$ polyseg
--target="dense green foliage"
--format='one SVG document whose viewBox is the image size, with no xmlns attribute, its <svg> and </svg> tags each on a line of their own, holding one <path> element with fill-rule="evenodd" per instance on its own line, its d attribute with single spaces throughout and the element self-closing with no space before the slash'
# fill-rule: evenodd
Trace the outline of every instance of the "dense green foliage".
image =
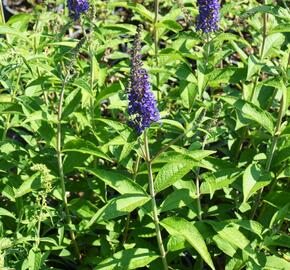
<svg viewBox="0 0 290 270">
<path fill-rule="evenodd" d="M 148 176 L 152 167 L 159 223 L 169 269 L 271 270 L 278 269 L 290 269 L 290 123 L 289 119 L 290 89 L 290 12 L 286 1 L 273 1 L 235 0 L 222 1 L 220 31 L 207 35 L 195 31 L 195 22 L 198 11 L 195 1 L 161 1 L 158 19 L 154 13 L 155 1 L 109 1 L 91 0 L 91 10 L 74 23 L 69 17 L 63 1 L 57 0 L 39 4 L 29 1 L 33 6 L 24 13 L 15 14 L 5 23 L 0 24 L 0 263 L 0 269 L 125 269 L 163 269 L 157 242 L 151 198 L 148 185 Z M 150 75 L 151 84 L 158 101 L 161 121 L 147 130 L 151 160 L 144 149 L 144 136 L 139 137 L 128 125 L 126 88 L 130 72 L 130 53 L 136 28 L 139 23 L 143 24 L 142 37 L 142 49 L 144 64 Z"/>
</svg>

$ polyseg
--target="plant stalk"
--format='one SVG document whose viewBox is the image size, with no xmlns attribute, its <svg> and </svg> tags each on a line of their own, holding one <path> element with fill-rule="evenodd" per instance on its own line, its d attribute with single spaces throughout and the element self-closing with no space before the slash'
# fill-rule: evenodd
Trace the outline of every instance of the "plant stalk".
<svg viewBox="0 0 290 270">
<path fill-rule="evenodd" d="M 159 220 L 156 201 L 155 198 L 155 194 L 153 178 L 152 166 L 152 162 L 150 158 L 150 154 L 148 141 L 147 134 L 147 130 L 145 130 L 144 133 L 145 156 L 145 160 L 147 164 L 148 171 L 148 175 L 149 187 L 151 199 L 152 208 L 153 220 L 155 225 L 155 229 L 157 238 L 158 246 L 159 248 L 164 270 L 168 270 L 168 266 L 166 257 L 166 253 L 164 247 L 162 238 L 159 224 Z"/>
<path fill-rule="evenodd" d="M 282 97 L 280 101 L 280 106 L 277 120 L 275 128 L 275 132 L 270 146 L 269 153 L 266 164 L 265 170 L 268 172 L 269 172 L 271 167 L 272 161 L 277 145 L 278 140 L 280 136 L 282 120 L 284 113 L 284 97 L 282 94 Z M 259 192 L 257 201 L 254 207 L 252 212 L 251 217 L 253 219 L 256 213 L 258 207 L 261 201 L 261 199 L 264 188 L 261 188 L 260 192 Z M 260 216 L 264 212 L 265 208 L 265 206 L 264 206 L 261 211 Z M 271 188 L 273 191 L 273 186 Z"/>
<path fill-rule="evenodd" d="M 260 52 L 260 61 L 261 59 L 262 61 L 263 57 L 265 46 L 267 35 L 267 15 L 265 12 L 263 15 L 263 29 L 262 40 L 262 44 Z M 257 86 L 259 79 L 260 73 L 260 69 L 259 71 L 256 78 L 248 101 L 252 102 L 255 90 Z M 263 3 L 266 4 L 266 1 Z"/>
<path fill-rule="evenodd" d="M 22 65 L 21 65 L 18 72 L 15 86 L 14 91 L 12 89 L 11 98 L 11 102 L 13 102 L 15 98 L 16 94 L 17 96 L 17 91 L 20 80 L 21 75 Z M 10 123 L 12 115 L 11 113 L 8 113 L 6 121 L 4 125 L 4 129 L 2 135 L 2 141 L 4 141 L 6 139 L 7 133 L 10 127 Z"/>
<path fill-rule="evenodd" d="M 202 219 L 202 215 L 201 202 L 200 185 L 200 167 L 198 167 L 196 171 L 196 191 L 198 212 L 198 218 L 200 222 Z M 206 134 L 203 140 L 202 147 L 202 152 L 205 148 L 207 138 L 207 134 Z"/>
<path fill-rule="evenodd" d="M 93 16 L 91 19 L 92 21 L 90 25 L 89 33 L 86 32 L 84 22 L 82 19 L 81 24 L 83 34 L 86 38 L 88 46 L 88 50 L 90 63 L 90 72 L 89 83 L 91 91 L 91 92 L 93 95 L 94 96 L 90 98 L 90 106 L 89 110 L 91 115 L 91 121 L 92 129 L 95 130 L 94 116 L 95 104 L 95 98 L 94 83 L 95 79 L 94 68 L 94 57 L 92 45 L 93 39 L 92 34 L 93 36 L 93 20 L 94 22 Z M 94 159 L 94 164 L 96 164 L 96 159 Z"/>
<path fill-rule="evenodd" d="M 57 124 L 57 156 L 59 173 L 62 192 L 63 203 L 64 205 L 65 215 L 66 221 L 68 226 L 72 225 L 72 221 L 70 215 L 68 207 L 68 203 L 67 199 L 65 182 L 63 166 L 62 155 L 61 151 L 62 149 L 61 140 L 62 142 L 62 133 L 61 126 L 62 116 L 62 112 L 64 96 L 65 89 L 67 82 L 67 75 L 64 79 L 62 86 L 58 107 Z M 73 232 L 71 228 L 69 228 L 70 237 L 75 250 L 76 255 L 79 261 L 81 257 L 79 249 L 76 241 L 76 237 L 74 232 Z"/>
<path fill-rule="evenodd" d="M 39 12 L 36 16 L 36 22 L 34 26 L 34 40 L 33 44 L 34 52 L 35 56 L 37 53 L 37 35 L 39 23 L 40 15 L 40 13 Z M 48 107 L 49 104 L 48 97 L 46 92 L 44 88 L 43 81 L 41 84 L 41 88 L 43 92 L 45 102 Z M 36 69 L 38 77 L 39 78 L 41 77 L 40 70 L 39 71 L 39 66 L 37 63 Z M 38 60 L 36 60 L 37 62 L 38 64 Z"/>
<path fill-rule="evenodd" d="M 158 52 L 159 48 L 158 44 L 159 42 L 158 31 L 157 27 L 159 14 L 159 0 L 155 0 L 154 13 L 154 30 L 153 28 L 154 36 L 154 44 L 155 62 L 157 69 L 159 66 Z M 160 82 L 160 75 L 158 71 L 156 74 L 156 81 L 157 95 L 157 99 L 158 103 L 160 102 L 161 98 L 161 92 L 159 88 Z"/>
<path fill-rule="evenodd" d="M 43 202 L 41 202 L 40 209 L 40 213 L 38 219 L 37 231 L 36 236 L 36 240 L 35 242 L 37 249 L 40 243 L 40 238 L 41 224 L 43 216 L 43 206 L 44 208 Z"/>
<path fill-rule="evenodd" d="M 3 5 L 2 0 L 0 0 L 0 23 L 6 24 L 5 23 L 5 19 Z"/>
<path fill-rule="evenodd" d="M 263 31 L 262 44 L 260 52 L 260 61 L 261 59 L 262 61 L 264 52 L 266 39 L 267 35 L 267 15 L 265 12 L 263 15 Z M 242 130 L 241 134 L 242 132 L 240 139 L 238 143 L 237 149 L 235 155 L 235 159 L 237 160 L 239 156 L 240 151 L 241 151 L 244 141 L 244 139 L 247 133 L 247 127 L 246 127 Z M 254 82 L 251 93 L 250 92 L 249 101 L 251 102 L 253 101 L 254 93 L 257 87 L 259 81 L 260 73 L 261 71 L 259 70 Z M 266 4 L 266 1 L 264 1 L 264 4 Z"/>
<path fill-rule="evenodd" d="M 125 244 L 127 240 L 128 236 L 129 227 L 131 218 L 131 214 L 129 213 L 128 212 L 126 219 L 125 228 L 123 234 L 123 243 L 121 244 Z M 137 160 L 136 160 L 133 172 L 133 180 L 135 183 L 137 175 L 139 168 L 140 161 L 140 157 L 141 156 L 137 155 Z"/>
</svg>

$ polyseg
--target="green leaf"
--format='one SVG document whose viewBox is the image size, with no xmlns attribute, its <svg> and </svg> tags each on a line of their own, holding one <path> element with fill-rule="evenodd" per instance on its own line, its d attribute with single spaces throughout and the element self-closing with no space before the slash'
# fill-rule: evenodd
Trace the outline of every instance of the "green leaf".
<svg viewBox="0 0 290 270">
<path fill-rule="evenodd" d="M 117 31 L 121 34 L 122 34 L 126 33 L 134 35 L 136 31 L 136 27 L 135 25 L 127 24 L 124 23 L 120 24 L 107 23 L 103 26 L 105 29 L 109 29 L 112 30 Z"/>
<path fill-rule="evenodd" d="M 92 174 L 117 191 L 121 194 L 126 194 L 131 193 L 147 195 L 146 191 L 140 186 L 132 180 L 124 175 L 124 174 L 119 173 L 112 170 L 106 170 L 98 168 L 79 168 L 80 170 L 85 171 Z"/>
<path fill-rule="evenodd" d="M 214 69 L 209 75 L 209 85 L 213 87 L 218 87 L 223 83 L 227 84 L 228 83 L 237 83 L 246 79 L 246 69 L 242 68 L 231 67 L 228 67 L 224 68 Z"/>
<path fill-rule="evenodd" d="M 187 246 L 188 245 L 184 237 L 176 236 L 170 236 L 169 240 L 167 244 L 167 250 L 172 252 L 185 249 Z"/>
<path fill-rule="evenodd" d="M 18 37 L 19 38 L 26 40 L 27 38 L 24 34 L 26 33 L 20 32 L 16 29 L 12 27 L 8 26 L 5 24 L 0 24 L 0 34 L 7 35 L 13 35 Z"/>
<path fill-rule="evenodd" d="M 259 222 L 251 220 L 247 220 L 243 219 L 244 220 L 238 219 L 240 220 L 236 219 L 234 220 L 230 220 L 230 222 L 235 224 L 251 232 L 256 234 L 257 235 L 262 239 L 262 233 L 264 228 L 263 227 Z"/>
<path fill-rule="evenodd" d="M 197 67 L 196 71 L 197 75 L 197 83 L 199 96 L 201 97 L 204 90 L 205 84 L 205 68 L 202 60 L 197 60 Z M 194 80 L 193 83 L 195 83 Z"/>
<path fill-rule="evenodd" d="M 247 81 L 248 80 L 252 78 L 252 76 L 258 72 L 260 68 L 258 60 L 254 55 L 250 55 L 248 59 L 247 79 L 246 77 Z"/>
<path fill-rule="evenodd" d="M 218 235 L 214 235 L 212 239 L 216 244 L 219 249 L 229 256 L 232 257 L 236 254 L 237 250 L 237 247 L 236 247 L 227 241 L 224 240 L 221 236 L 217 234 Z"/>
<path fill-rule="evenodd" d="M 279 190 L 277 190 L 267 194 L 264 199 L 266 202 L 275 207 L 280 209 L 281 208 L 288 203 L 289 203 L 290 193 L 290 192 Z"/>
<path fill-rule="evenodd" d="M 263 52 L 262 58 L 269 56 L 269 55 L 273 49 L 273 48 L 281 46 L 285 39 L 284 35 L 280 33 L 275 33 L 271 35 L 266 37 L 265 44 L 265 46 Z"/>
<path fill-rule="evenodd" d="M 22 183 L 20 187 L 16 190 L 15 191 L 15 198 L 21 197 L 30 192 L 34 190 L 39 190 L 37 189 L 41 188 L 41 182 L 40 177 L 37 177 L 41 174 L 38 172 L 34 174 L 29 178 Z"/>
<path fill-rule="evenodd" d="M 189 205 L 188 206 L 192 204 L 193 198 L 194 197 L 190 196 L 190 191 L 186 189 L 178 189 L 180 190 L 176 190 L 168 195 L 162 203 L 160 207 L 160 212 L 163 212 L 168 211 L 174 209 L 179 209 L 187 205 Z"/>
<path fill-rule="evenodd" d="M 15 219 L 15 218 L 14 214 L 10 211 L 9 211 L 4 208 L 0 207 L 0 216 L 7 216 L 12 218 Z"/>
<path fill-rule="evenodd" d="M 290 32 L 290 23 L 284 23 L 280 24 L 276 26 L 272 29 L 269 32 L 270 35 L 274 33 L 283 33 Z"/>
<path fill-rule="evenodd" d="M 243 116 L 252 120 L 256 122 L 266 129 L 269 133 L 273 134 L 274 132 L 274 126 L 272 118 L 269 114 L 258 107 L 251 103 L 235 97 L 229 96 L 223 96 L 225 97 L 220 97 L 236 109 L 243 113 Z"/>
<path fill-rule="evenodd" d="M 0 105 L 0 114 L 5 114 L 9 113 L 18 114 L 23 114 L 23 112 L 21 106 L 18 104 L 10 102 L 1 102 Z"/>
<path fill-rule="evenodd" d="M 182 218 L 176 217 L 169 217 L 161 221 L 161 225 L 168 231 L 168 233 L 174 236 L 179 236 L 185 238 L 188 243 L 198 252 L 205 262 L 209 265 L 211 269 L 215 269 L 211 257 L 209 253 L 205 242 L 202 236 L 198 230 L 193 224 L 186 220 Z"/>
<path fill-rule="evenodd" d="M 170 119 L 162 119 L 162 126 L 166 126 L 168 128 L 173 129 L 179 132 L 184 132 L 185 130 L 181 123 L 177 121 Z M 290 127 L 289 128 L 290 130 Z"/>
<path fill-rule="evenodd" d="M 109 201 L 106 205 L 97 211 L 95 215 L 94 215 L 86 226 L 86 230 L 87 229 L 94 224 L 92 223 L 98 223 L 102 221 L 107 221 L 115 218 L 121 216 L 126 215 L 131 212 L 138 207 L 139 207 L 143 205 L 150 200 L 149 196 L 145 196 L 145 195 L 138 193 L 140 194 L 128 194 L 122 195 Z"/>
<path fill-rule="evenodd" d="M 173 20 L 164 20 L 160 22 L 157 25 L 157 27 L 164 26 L 166 28 L 175 32 L 178 32 L 182 30 L 183 29 L 181 25 L 177 22 Z"/>
<path fill-rule="evenodd" d="M 284 221 L 285 217 L 286 218 L 289 211 L 289 209 L 290 203 L 288 203 L 285 205 L 277 211 L 275 213 L 272 217 L 268 228 L 273 229 Z"/>
<path fill-rule="evenodd" d="M 190 157 L 194 161 L 200 161 L 204 159 L 204 158 L 209 156 L 215 153 L 216 153 L 216 151 L 208 150 L 189 150 L 185 148 L 174 145 L 170 147 L 177 153 L 181 153 L 186 159 L 186 157 Z"/>
<path fill-rule="evenodd" d="M 120 82 L 112 84 L 110 86 L 103 88 L 102 89 L 98 94 L 96 98 L 95 103 L 98 104 L 103 100 L 106 99 L 111 96 L 117 93 L 119 93 L 117 92 L 124 89 L 124 88 L 123 84 Z"/>
<path fill-rule="evenodd" d="M 279 179 L 282 178 L 286 178 L 290 177 L 290 166 L 288 167 L 287 167 L 279 174 L 277 178 Z"/>
<path fill-rule="evenodd" d="M 29 252 L 28 257 L 28 261 L 29 269 L 34 270 L 39 270 L 41 267 L 41 253 L 37 251 L 36 251 L 33 249 L 32 248 Z"/>
<path fill-rule="evenodd" d="M 264 245 L 268 247 L 271 246 L 284 247 L 290 249 L 290 236 L 281 234 L 282 235 L 274 235 L 270 237 L 268 236 L 265 237 L 264 241 Z"/>
<path fill-rule="evenodd" d="M 162 167 L 157 176 L 154 184 L 156 193 L 157 192 L 159 192 L 170 186 L 187 174 L 192 169 L 193 165 L 192 163 L 188 161 L 189 162 L 179 161 L 181 162 L 176 162 L 168 163 L 164 166 Z"/>
<path fill-rule="evenodd" d="M 271 183 L 272 178 L 271 173 L 267 172 L 263 172 L 261 168 L 256 164 L 250 164 L 246 169 L 243 175 L 243 201 L 244 203 L 257 191 L 263 187 L 266 186 Z"/>
<path fill-rule="evenodd" d="M 110 7 L 122 7 L 131 9 L 137 13 L 141 15 L 145 18 L 152 22 L 154 17 L 153 13 L 151 12 L 142 5 L 138 3 L 128 3 L 125 1 L 122 1 L 118 2 L 109 2 L 111 3 L 107 6 Z"/>
<path fill-rule="evenodd" d="M 69 206 L 70 211 L 77 213 L 80 217 L 85 219 L 89 218 L 93 218 L 92 217 L 98 209 L 97 208 L 94 204 L 89 201 L 84 199 L 85 198 L 77 198 L 70 201 Z"/>
<path fill-rule="evenodd" d="M 148 249 L 142 248 L 132 248 L 134 249 L 129 249 L 120 251 L 114 254 L 109 258 L 106 259 L 97 265 L 94 269 L 95 270 L 107 270 L 122 269 L 127 270 L 140 268 L 144 267 L 154 260 L 158 258 L 159 256 L 154 252 Z"/>
<path fill-rule="evenodd" d="M 70 115 L 71 115 L 72 112 L 76 111 L 76 109 L 80 106 L 82 95 L 80 90 L 78 89 L 77 89 L 73 91 L 66 97 L 65 102 L 65 106 L 63 110 L 62 117 L 64 119 Z"/>
<path fill-rule="evenodd" d="M 239 46 L 235 41 L 230 41 L 230 43 L 235 50 L 236 50 L 244 64 L 247 64 L 247 60 L 248 56 L 247 55 Z"/>
<path fill-rule="evenodd" d="M 284 147 L 278 151 L 276 151 L 273 157 L 273 161 L 272 166 L 273 167 L 279 166 L 282 162 L 288 160 L 290 158 L 289 154 L 290 150 L 290 146 L 285 146 L 287 147 Z"/>
<path fill-rule="evenodd" d="M 195 84 L 186 82 L 187 81 L 181 81 L 180 84 L 180 96 L 182 100 L 182 103 L 185 108 L 190 108 L 193 106 L 194 102 L 193 102 L 197 93 L 197 89 Z"/>
<path fill-rule="evenodd" d="M 237 247 L 243 250 L 249 245 L 250 241 L 238 230 L 238 226 L 233 226 L 233 224 L 230 224 L 226 222 L 215 222 L 209 221 L 206 223 L 209 223 L 221 238 L 225 241 L 229 242 L 233 247 Z"/>
<path fill-rule="evenodd" d="M 216 191 L 224 188 L 227 187 L 237 179 L 241 174 L 241 170 L 239 169 L 234 168 L 232 169 L 223 169 L 213 173 L 209 173 L 209 172 L 202 174 L 202 178 L 206 181 L 201 184 L 201 185 L 200 189 L 202 194 L 205 194 L 210 193 L 212 198 L 215 192 Z"/>
<path fill-rule="evenodd" d="M 61 151 L 66 152 L 78 152 L 80 153 L 92 155 L 98 157 L 112 162 L 112 159 L 106 154 L 101 151 L 98 146 L 97 146 L 93 143 L 87 140 L 81 139 L 75 139 L 66 143 L 63 150 Z"/>
<path fill-rule="evenodd" d="M 73 85 L 80 87 L 85 93 L 87 93 L 90 98 L 93 98 L 94 95 L 90 86 L 86 81 L 82 79 L 77 79 L 79 80 L 74 81 Z"/>
<path fill-rule="evenodd" d="M 279 257 L 272 255 L 274 256 L 268 256 L 266 257 L 266 261 L 265 268 L 263 269 L 276 270 L 288 270 L 290 267 L 290 262 L 285 259 Z"/>
<path fill-rule="evenodd" d="M 268 13 L 281 18 L 284 20 L 290 21 L 290 17 L 289 12 L 287 9 L 280 7 L 282 6 L 266 5 L 260 5 L 248 10 L 247 11 L 244 15 L 243 13 L 243 17 L 250 16 L 251 16 L 257 13 Z"/>
</svg>

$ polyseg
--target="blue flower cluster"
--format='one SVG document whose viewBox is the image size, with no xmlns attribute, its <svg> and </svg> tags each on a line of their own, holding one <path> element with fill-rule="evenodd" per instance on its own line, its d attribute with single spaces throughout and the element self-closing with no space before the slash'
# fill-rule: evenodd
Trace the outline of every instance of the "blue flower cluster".
<svg viewBox="0 0 290 270">
<path fill-rule="evenodd" d="M 127 89 L 129 102 L 128 107 L 128 112 L 131 118 L 129 125 L 135 129 L 138 135 L 141 135 L 143 131 L 151 125 L 151 123 L 156 122 L 160 119 L 160 115 L 157 107 L 157 103 L 154 95 L 151 90 L 151 86 L 149 81 L 149 77 L 146 69 L 143 67 L 141 51 L 141 44 L 140 37 L 141 27 L 139 26 L 134 40 L 134 44 L 131 61 L 131 68 L 130 81 L 129 85 Z"/>
<path fill-rule="evenodd" d="M 87 0 L 68 0 L 67 3 L 67 4 L 69 11 L 70 17 L 75 21 L 79 19 L 81 14 L 86 12 L 89 8 L 89 4 Z"/>
<path fill-rule="evenodd" d="M 197 0 L 199 8 L 199 15 L 197 21 L 197 30 L 201 30 L 205 33 L 213 32 L 214 31 L 218 30 L 219 26 L 220 12 L 220 5 L 218 0 Z"/>
</svg>

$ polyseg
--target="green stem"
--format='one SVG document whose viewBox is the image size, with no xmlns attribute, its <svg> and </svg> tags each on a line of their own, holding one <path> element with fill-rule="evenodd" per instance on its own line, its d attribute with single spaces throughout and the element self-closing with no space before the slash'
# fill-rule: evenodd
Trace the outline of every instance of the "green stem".
<svg viewBox="0 0 290 270">
<path fill-rule="evenodd" d="M 199 221 L 203 220 L 202 219 L 201 201 L 200 189 L 200 185 L 199 172 L 200 171 L 198 167 L 198 169 L 196 179 L 196 194 L 197 198 L 198 216 Z"/>
<path fill-rule="evenodd" d="M 267 15 L 265 12 L 263 15 L 263 31 L 262 44 L 260 52 L 260 58 L 261 62 L 263 60 L 263 56 L 265 47 L 265 44 L 267 36 Z M 257 86 L 259 80 L 260 74 L 260 69 L 256 77 L 252 90 L 250 94 L 249 101 L 252 102 L 255 90 Z"/>
<path fill-rule="evenodd" d="M 201 222 L 202 218 L 202 214 L 201 203 L 200 184 L 200 167 L 198 167 L 196 171 L 196 191 L 198 212 L 198 218 Z M 207 134 L 206 134 L 203 140 L 202 147 L 202 152 L 205 148 L 207 138 Z"/>
<path fill-rule="evenodd" d="M 179 140 L 185 136 L 190 130 L 188 130 L 188 131 L 179 135 L 179 136 L 172 140 L 165 146 L 158 151 L 156 155 L 151 158 L 151 162 L 161 155 L 164 152 L 169 149 L 171 145 L 172 145 Z"/>
<path fill-rule="evenodd" d="M 91 91 L 93 94 L 93 96 L 90 101 L 90 106 L 92 122 L 92 127 L 94 131 L 95 129 L 94 116 L 95 100 L 94 83 L 95 78 L 94 77 L 94 58 L 93 51 L 91 45 L 90 45 L 89 45 L 90 63 L 90 87 Z M 91 44 L 90 39 L 88 40 L 90 43 Z"/>
<path fill-rule="evenodd" d="M 121 244 L 125 244 L 127 240 L 128 236 L 129 227 L 130 223 L 131 216 L 130 213 L 129 213 L 126 218 L 126 222 L 124 231 L 123 236 L 123 243 Z M 137 175 L 139 168 L 140 161 L 140 157 L 138 154 L 137 159 L 134 167 L 133 174 L 133 180 L 135 183 Z"/>
<path fill-rule="evenodd" d="M 10 123 L 12 114 L 8 113 L 6 121 L 4 125 L 4 128 L 2 136 L 2 141 L 4 141 L 6 139 L 7 133 L 10 127 Z M 17 91 L 19 84 L 21 75 L 22 65 L 21 65 L 18 72 L 15 86 L 15 90 L 11 92 L 11 102 L 13 102 L 17 93 Z"/>
<path fill-rule="evenodd" d="M 0 0 L 0 23 L 6 24 L 5 23 L 5 18 L 4 13 L 2 0 Z"/>
<path fill-rule="evenodd" d="M 36 235 L 36 239 L 35 243 L 37 247 L 39 246 L 40 242 L 40 237 L 41 223 L 43 215 L 43 209 L 44 205 L 43 202 L 45 198 L 42 197 L 41 200 L 42 200 L 41 203 L 40 213 L 38 219 L 37 231 Z"/>
<path fill-rule="evenodd" d="M 264 52 L 266 39 L 267 35 L 267 15 L 265 12 L 263 15 L 263 33 L 262 44 L 260 52 L 260 59 L 262 62 Z M 235 159 L 238 160 L 239 154 L 242 148 L 244 141 L 244 139 L 247 133 L 247 127 L 246 127 L 242 130 L 240 139 L 237 146 L 235 155 Z M 258 84 L 261 71 L 260 69 L 257 74 L 249 97 L 249 101 L 252 102 L 253 100 L 254 94 Z M 264 3 L 265 5 L 265 2 Z"/>
<path fill-rule="evenodd" d="M 206 35 L 206 42 L 207 50 L 205 52 L 205 67 L 208 67 L 208 63 L 210 52 L 210 36 L 208 32 Z"/>
<path fill-rule="evenodd" d="M 67 82 L 67 77 L 65 77 L 63 82 L 58 106 L 57 125 L 57 155 L 59 174 L 62 192 L 62 197 L 64 206 L 65 214 L 66 221 L 68 226 L 72 225 L 72 221 L 70 215 L 68 207 L 68 203 L 67 199 L 65 182 L 63 166 L 62 155 L 61 150 L 62 152 L 62 144 L 61 146 L 62 136 L 61 124 L 62 118 L 62 112 L 64 96 L 65 89 Z M 77 243 L 75 233 L 73 232 L 71 228 L 69 228 L 69 231 L 72 242 L 73 245 L 78 259 L 81 259 L 81 257 Z"/>
<path fill-rule="evenodd" d="M 37 53 L 37 35 L 39 23 L 40 15 L 40 13 L 39 12 L 36 16 L 36 21 L 34 29 L 34 40 L 33 44 L 34 52 L 35 56 Z M 48 107 L 49 104 L 48 97 L 46 92 L 44 88 L 43 82 L 41 82 L 41 88 L 43 92 L 45 102 Z M 41 76 L 38 63 L 38 59 L 36 57 L 36 64 L 37 62 L 36 69 L 38 77 L 39 79 Z"/>
<path fill-rule="evenodd" d="M 7 133 L 10 127 L 11 114 L 8 114 L 7 117 L 4 127 L 4 128 L 2 136 L 2 141 L 4 141 L 6 139 Z"/>
<path fill-rule="evenodd" d="M 289 7 L 286 2 L 285 0 L 282 0 L 282 4 L 283 3 L 285 8 L 289 11 Z"/>
<path fill-rule="evenodd" d="M 157 25 L 158 23 L 159 5 L 159 0 L 155 0 L 154 13 L 154 42 L 155 60 L 156 68 L 160 67 L 159 66 L 158 51 L 159 47 L 158 45 L 159 41 Z M 156 81 L 157 95 L 157 99 L 158 103 L 160 102 L 161 98 L 161 92 L 159 88 L 160 82 L 160 75 L 158 71 L 156 74 Z"/>
<path fill-rule="evenodd" d="M 84 36 L 85 36 L 88 43 L 88 49 L 90 61 L 90 74 L 89 83 L 91 91 L 91 92 L 93 95 L 90 100 L 90 106 L 89 111 L 90 109 L 91 119 L 92 129 L 95 130 L 94 117 L 95 100 L 94 83 L 95 79 L 94 74 L 94 57 L 92 45 L 91 45 L 93 41 L 92 37 L 93 29 L 93 18 L 90 27 L 89 34 L 87 34 L 84 26 L 84 22 L 82 19 L 81 23 L 82 31 Z M 94 163 L 96 163 L 95 160 Z"/>
<path fill-rule="evenodd" d="M 265 169 L 268 173 L 269 172 L 271 167 L 272 161 L 277 145 L 278 140 L 280 136 L 282 120 L 284 113 L 284 97 L 282 94 L 282 97 L 280 101 L 280 106 L 277 120 L 275 128 L 275 132 L 270 146 L 269 153 L 266 164 Z M 253 219 L 256 213 L 258 207 L 260 203 L 262 195 L 264 188 L 262 188 L 259 193 L 257 201 L 252 211 L 251 218 Z M 265 207 L 264 205 L 259 216 L 261 216 L 265 209 Z M 274 187 L 272 185 L 271 189 L 272 191 Z"/>
<path fill-rule="evenodd" d="M 194 130 L 192 129 L 197 127 L 195 125 L 195 127 L 187 129 L 186 131 L 178 136 L 174 139 L 170 141 L 167 145 L 161 148 L 157 153 L 156 155 L 151 158 L 151 162 L 157 158 L 164 152 L 169 149 L 172 145 L 184 137 L 191 131 Z"/>
<path fill-rule="evenodd" d="M 159 249 L 163 265 L 163 270 L 168 270 L 168 266 L 166 257 L 166 253 L 164 247 L 162 238 L 159 224 L 159 220 L 157 206 L 155 198 L 155 194 L 153 178 L 152 165 L 152 161 L 150 157 L 149 145 L 148 143 L 147 132 L 145 129 L 144 133 L 144 137 L 145 155 L 145 160 L 147 164 L 148 172 L 149 190 L 150 190 L 152 209 L 153 219 L 155 226 L 156 235 Z"/>
</svg>

